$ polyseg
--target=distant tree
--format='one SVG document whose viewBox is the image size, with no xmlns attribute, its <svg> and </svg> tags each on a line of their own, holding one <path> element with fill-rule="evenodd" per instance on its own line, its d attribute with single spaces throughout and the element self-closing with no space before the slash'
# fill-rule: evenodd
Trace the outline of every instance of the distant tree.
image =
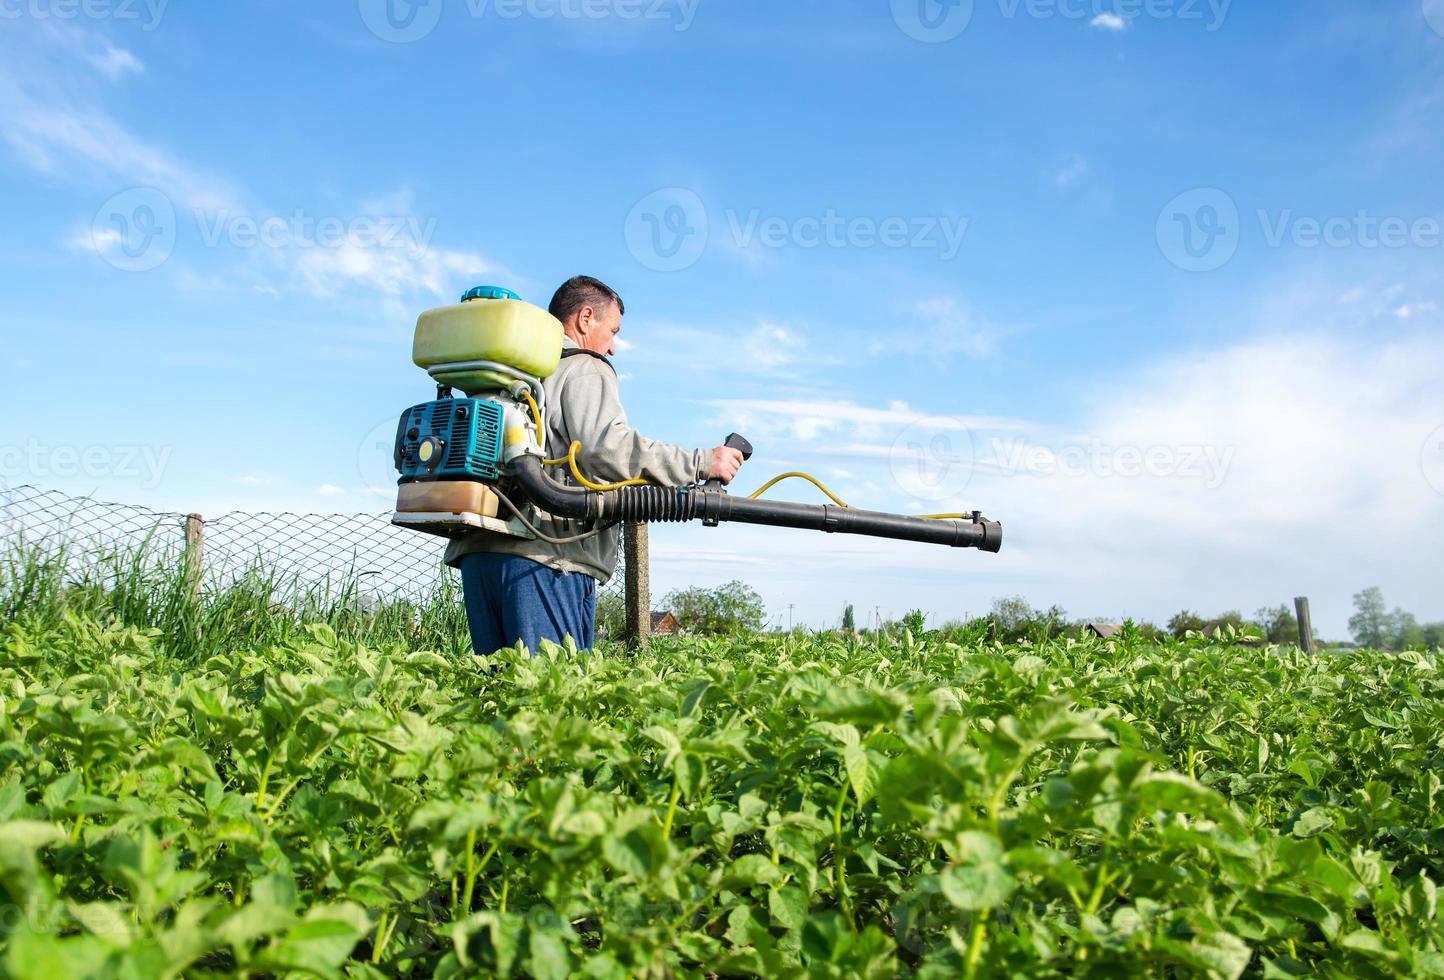
<svg viewBox="0 0 1444 980">
<path fill-rule="evenodd" d="M 1208 627 L 1209 623 L 1193 611 L 1183 610 L 1173 616 L 1169 621 L 1167 625 L 1168 630 L 1177 638 L 1182 638 L 1189 632 L 1201 633 Z"/>
<path fill-rule="evenodd" d="M 992 607 L 991 617 L 999 633 L 1003 635 L 1011 635 L 1019 632 L 1040 614 L 1022 597 L 1014 596 L 996 599 Z"/>
<path fill-rule="evenodd" d="M 1355 595 L 1353 601 L 1356 612 L 1349 620 L 1349 627 L 1357 643 L 1364 648 L 1384 649 L 1390 638 L 1390 619 L 1382 592 L 1378 587 L 1370 587 Z"/>
<path fill-rule="evenodd" d="M 699 633 L 719 635 L 731 635 L 760 631 L 766 623 L 766 608 L 761 596 L 749 586 L 740 581 L 733 581 L 714 589 L 696 588 L 674 591 L 666 596 L 665 603 L 684 630 Z"/>
<path fill-rule="evenodd" d="M 847 633 L 854 633 L 856 629 L 855 614 L 853 605 L 849 603 L 845 608 L 842 620 L 842 630 Z"/>
<path fill-rule="evenodd" d="M 1232 627 L 1236 630 L 1241 630 L 1247 625 L 1241 613 L 1235 610 L 1230 610 L 1210 620 L 1207 627 L 1217 630 L 1226 627 Z"/>
<path fill-rule="evenodd" d="M 1422 627 L 1422 646 L 1427 649 L 1434 650 L 1444 650 L 1444 622 L 1428 624 Z"/>
<path fill-rule="evenodd" d="M 1389 644 L 1393 650 L 1419 649 L 1427 648 L 1424 629 L 1413 614 L 1397 607 L 1389 616 L 1388 627 Z"/>
<path fill-rule="evenodd" d="M 1278 644 L 1296 642 L 1299 636 L 1297 620 L 1292 610 L 1284 603 L 1277 607 L 1260 609 L 1255 615 L 1255 621 L 1270 643 Z"/>
</svg>

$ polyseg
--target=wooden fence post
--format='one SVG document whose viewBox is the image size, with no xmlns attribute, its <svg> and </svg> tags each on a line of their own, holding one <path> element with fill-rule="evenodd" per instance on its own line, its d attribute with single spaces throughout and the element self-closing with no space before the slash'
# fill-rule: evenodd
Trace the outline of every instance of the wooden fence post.
<svg viewBox="0 0 1444 980">
<path fill-rule="evenodd" d="M 185 543 L 184 560 L 184 573 L 187 577 L 189 590 L 193 595 L 198 593 L 203 581 L 205 557 L 204 531 L 205 523 L 203 516 L 193 512 L 186 517 L 184 535 Z"/>
<path fill-rule="evenodd" d="M 626 523 L 624 530 L 626 631 L 627 644 L 633 648 L 645 646 L 649 642 L 651 629 L 651 601 L 650 594 L 648 525 L 644 523 Z"/>
<path fill-rule="evenodd" d="M 1308 597 L 1299 597 L 1295 599 L 1300 641 L 1300 648 L 1309 655 L 1317 655 L 1317 649 L 1312 630 L 1309 601 Z"/>
</svg>

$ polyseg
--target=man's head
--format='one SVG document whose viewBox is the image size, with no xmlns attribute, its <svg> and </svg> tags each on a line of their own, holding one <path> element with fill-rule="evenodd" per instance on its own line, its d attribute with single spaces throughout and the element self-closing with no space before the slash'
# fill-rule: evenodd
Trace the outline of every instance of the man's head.
<svg viewBox="0 0 1444 980">
<path fill-rule="evenodd" d="M 616 337 L 621 328 L 625 307 L 617 292 L 599 280 L 589 276 L 576 276 L 562 285 L 553 297 L 549 309 L 552 315 L 562 322 L 567 335 L 582 348 L 610 356 L 616 354 Z"/>
</svg>

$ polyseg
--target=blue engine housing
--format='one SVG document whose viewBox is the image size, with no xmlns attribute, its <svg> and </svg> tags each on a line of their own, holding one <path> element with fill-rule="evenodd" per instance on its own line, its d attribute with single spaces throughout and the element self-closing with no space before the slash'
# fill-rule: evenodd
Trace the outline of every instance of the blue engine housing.
<svg viewBox="0 0 1444 980">
<path fill-rule="evenodd" d="M 499 478 L 502 461 L 504 411 L 500 405 L 485 400 L 458 398 L 430 402 L 415 406 L 403 413 L 398 426 L 394 461 L 403 483 L 433 480 L 472 480 L 493 481 Z"/>
</svg>

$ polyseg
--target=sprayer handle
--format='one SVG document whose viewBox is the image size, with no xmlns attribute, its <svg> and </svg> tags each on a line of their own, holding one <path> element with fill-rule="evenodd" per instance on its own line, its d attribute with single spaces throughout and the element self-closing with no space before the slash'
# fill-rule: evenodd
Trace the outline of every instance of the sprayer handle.
<svg viewBox="0 0 1444 980">
<path fill-rule="evenodd" d="M 745 438 L 735 432 L 729 435 L 725 443 L 725 447 L 737 450 L 743 457 L 744 461 L 750 460 L 753 454 L 753 445 Z M 703 484 L 703 490 L 723 490 L 723 485 L 720 479 L 713 478 Z"/>
</svg>

